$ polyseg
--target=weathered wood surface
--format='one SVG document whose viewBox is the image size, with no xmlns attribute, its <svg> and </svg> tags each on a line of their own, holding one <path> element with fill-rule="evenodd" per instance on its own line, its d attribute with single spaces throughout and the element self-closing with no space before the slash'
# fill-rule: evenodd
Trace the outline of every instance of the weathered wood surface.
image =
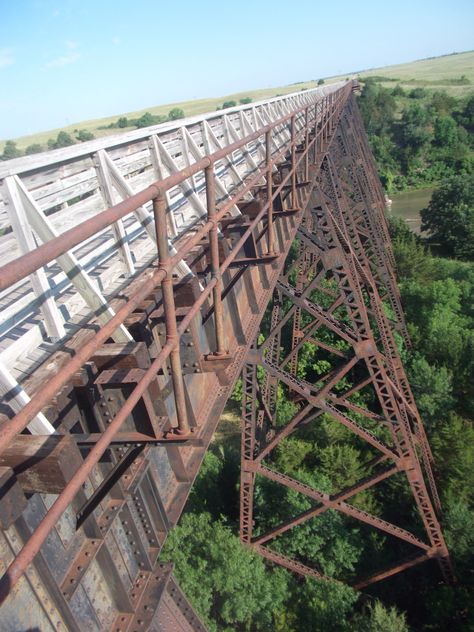
<svg viewBox="0 0 474 632">
<path fill-rule="evenodd" d="M 23 212 L 18 201 L 23 190 L 36 208 L 35 216 L 47 218 L 49 236 L 61 233 L 158 180 L 194 162 L 207 152 L 212 152 L 287 114 L 291 110 L 338 89 L 337 84 L 269 100 L 99 139 L 58 150 L 11 160 L 0 164 L 0 234 L 0 266 L 48 239 L 47 233 L 29 228 L 27 237 L 16 228 L 10 216 Z M 124 219 L 122 227 L 109 229 L 74 248 L 60 266 L 54 261 L 37 274 L 38 280 L 23 281 L 0 293 L 0 357 L 20 382 L 29 360 L 29 354 L 41 344 L 47 350 L 49 337 L 70 336 L 69 328 L 87 313 L 87 305 L 97 309 L 104 298 L 106 307 L 119 283 L 152 260 L 156 252 L 152 239 L 151 204 Z M 205 212 L 204 176 L 199 174 L 169 192 L 171 241 L 190 229 Z M 250 174 L 265 157 L 261 139 L 216 164 L 218 198 L 223 199 Z M 65 273 L 76 261 L 80 267 L 80 291 L 74 288 Z M 273 135 L 276 148 L 289 139 L 288 122 Z M 183 268 L 179 271 L 185 275 L 190 271 Z"/>
<path fill-rule="evenodd" d="M 300 219 L 292 212 L 275 214 L 275 257 L 267 258 L 263 221 L 254 231 L 252 249 L 262 265 L 245 265 L 224 272 L 226 292 L 223 304 L 229 362 L 219 371 L 207 371 L 206 360 L 215 348 L 214 316 L 204 304 L 182 336 L 182 371 L 190 425 L 197 439 L 187 445 L 147 445 L 122 477 L 77 529 L 79 512 L 129 448 L 123 444 L 111 445 L 50 533 L 35 560 L 2 607 L 7 631 L 38 627 L 42 630 L 136 630 L 142 620 L 149 629 L 170 630 L 178 619 L 183 630 L 203 630 L 169 573 L 157 560 L 167 533 L 177 522 L 234 383 L 237 378 L 296 233 Z M 61 436 L 100 436 L 116 414 L 133 385 L 166 342 L 160 289 L 155 296 L 147 297 L 124 322 L 135 342 L 107 342 L 42 411 Z M 69 339 L 54 343 L 43 340 L 38 307 L 5 332 L 12 336 L 12 344 L 4 348 L 1 358 L 9 357 L 26 392 L 33 395 L 47 383 L 98 328 L 82 301 L 70 290 L 65 276 L 54 262 L 45 271 L 62 280 L 58 304 L 69 312 L 64 326 Z M 130 277 L 119 254 L 114 256 L 114 236 L 106 235 L 108 252 L 98 255 L 94 241 L 73 251 L 84 269 L 99 286 L 115 312 L 152 272 L 150 262 L 155 255 L 155 245 L 137 219 L 128 217 L 124 228 L 129 231 L 128 221 L 140 231 L 130 245 L 137 276 Z M 167 430 L 176 423 L 175 404 L 169 370 L 165 365 L 126 420 L 123 429 L 153 435 L 157 428 Z M 58 496 L 50 491 L 31 495 L 22 514 L 0 536 L 0 556 L 5 567 L 34 531 Z M 182 134 L 192 162 L 197 159 L 196 149 L 230 143 L 242 125 L 238 107 L 227 124 L 214 113 L 201 126 L 204 139 L 192 129 Z M 262 152 L 257 143 L 217 165 L 222 197 L 245 179 L 262 161 Z M 170 241 L 191 228 L 199 212 L 198 198 L 204 201 L 202 176 L 185 183 L 196 196 L 194 207 L 183 189 L 171 193 L 173 221 L 169 223 Z M 208 245 L 203 242 L 188 254 L 185 264 L 192 273 L 184 280 L 175 279 L 183 291 L 176 291 L 178 314 L 186 313 L 195 299 L 194 289 L 204 280 L 209 257 Z M 187 164 L 177 146 L 172 149 L 159 136 L 166 155 L 152 137 L 149 147 L 153 173 L 170 166 L 169 155 L 181 165 Z M 241 208 L 242 217 L 234 218 L 237 229 L 254 217 L 266 188 L 258 187 Z M 286 113 L 288 108 L 269 105 L 249 117 L 248 125 L 266 123 Z M 222 221 L 220 239 L 224 254 L 230 252 L 236 239 L 231 223 Z M 312 185 L 297 189 L 293 205 L 305 209 Z M 290 136 L 286 125 L 275 138 L 275 148 Z M 308 96 L 301 92 L 288 107 L 297 108 Z M 21 172 L 21 184 L 36 198 L 25 182 L 32 173 Z M 288 210 L 288 201 L 279 196 L 276 207 Z M 62 173 L 72 169 L 72 160 L 61 165 Z M 82 247 L 92 259 L 84 265 Z M 124 142 L 124 156 L 132 155 Z M 106 150 L 112 161 L 114 148 Z M 21 288 L 12 289 L 22 298 Z M 122 176 L 131 187 L 131 178 Z M 80 447 L 84 454 L 91 447 Z"/>
<path fill-rule="evenodd" d="M 23 491 L 29 493 L 41 492 L 59 494 L 82 462 L 82 457 L 72 437 L 68 435 L 61 436 L 57 435 L 32 437 L 27 435 L 18 435 L 16 438 L 0 456 L 0 468 L 7 467 L 12 469 Z"/>
</svg>

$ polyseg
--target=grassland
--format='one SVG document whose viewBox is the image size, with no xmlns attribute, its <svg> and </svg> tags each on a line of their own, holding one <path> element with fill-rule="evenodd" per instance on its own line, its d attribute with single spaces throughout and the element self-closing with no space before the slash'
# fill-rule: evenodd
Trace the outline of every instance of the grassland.
<svg viewBox="0 0 474 632">
<path fill-rule="evenodd" d="M 360 78 L 368 76 L 381 76 L 390 80 L 381 84 L 387 86 L 393 86 L 395 81 L 405 88 L 416 87 L 424 87 L 428 89 L 444 90 L 453 96 L 460 97 L 474 91 L 474 51 L 421 60 L 410 63 L 390 66 L 383 68 L 373 69 L 359 73 Z M 465 77 L 465 82 L 461 81 L 461 77 Z"/>
<path fill-rule="evenodd" d="M 445 90 L 454 96 L 460 97 L 474 90 L 474 51 L 406 63 L 363 71 L 339 76 L 326 78 L 326 84 L 356 75 L 361 78 L 374 75 L 386 78 L 381 85 L 394 86 L 396 82 L 407 88 L 422 87 L 429 89 Z M 316 87 L 316 81 L 307 81 L 274 88 L 246 91 L 218 97 L 152 106 L 134 112 L 118 113 L 110 117 L 79 122 L 68 126 L 14 139 L 21 151 L 31 144 L 38 143 L 45 146 L 49 138 L 55 138 L 61 129 L 71 134 L 78 129 L 84 129 L 90 131 L 97 137 L 115 134 L 120 130 L 114 129 L 98 129 L 116 121 L 121 115 L 130 118 L 138 118 L 147 111 L 156 115 L 166 115 L 174 106 L 184 110 L 186 117 L 215 110 L 225 101 L 233 100 L 237 102 L 243 97 L 251 97 L 253 101 Z M 0 152 L 3 151 L 4 141 L 0 141 Z M 465 80 L 461 82 L 463 75 Z"/>
</svg>

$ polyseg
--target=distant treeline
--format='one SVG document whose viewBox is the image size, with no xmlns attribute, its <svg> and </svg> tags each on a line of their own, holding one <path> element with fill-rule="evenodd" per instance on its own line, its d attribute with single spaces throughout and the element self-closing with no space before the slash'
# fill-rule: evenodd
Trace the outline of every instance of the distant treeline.
<svg viewBox="0 0 474 632">
<path fill-rule="evenodd" d="M 110 125 L 99 126 L 98 129 L 114 129 L 116 128 L 121 129 L 133 127 L 138 128 L 142 128 L 166 122 L 180 119 L 185 117 L 184 111 L 180 108 L 171 108 L 168 115 L 154 115 L 149 112 L 145 112 L 141 117 L 137 118 L 119 117 L 115 122 L 108 124 Z"/>
<path fill-rule="evenodd" d="M 75 129 L 72 135 L 64 131 L 60 131 L 56 137 L 48 139 L 46 146 L 36 143 L 27 146 L 24 152 L 17 147 L 17 142 L 10 140 L 6 141 L 3 153 L 0 156 L 0 160 L 6 160 L 49 150 L 66 147 L 81 142 L 92 140 L 96 137 L 92 132 L 84 129 Z M 138 118 L 119 117 L 116 121 L 108 125 L 98 127 L 99 130 L 106 129 L 142 128 L 173 120 L 184 118 L 184 111 L 180 108 L 174 108 L 169 111 L 168 115 L 154 115 L 149 112 L 147 112 Z"/>
<path fill-rule="evenodd" d="M 7 160 L 25 155 L 29 155 L 38 153 L 49 150 L 66 147 L 80 142 L 84 142 L 95 138 L 93 133 L 84 129 L 75 129 L 72 135 L 64 131 L 60 131 L 55 138 L 48 139 L 46 146 L 36 143 L 31 144 L 27 146 L 24 152 L 17 147 L 17 142 L 10 140 L 6 141 L 3 153 L 0 156 L 0 160 Z"/>
<path fill-rule="evenodd" d="M 217 107 L 216 110 L 226 109 L 229 108 L 234 107 L 238 105 L 243 105 L 248 104 L 252 102 L 252 98 L 250 97 L 244 97 L 240 99 L 238 104 L 236 100 L 231 100 L 225 101 L 222 105 Z"/>
<path fill-rule="evenodd" d="M 382 183 L 388 192 L 435 184 L 447 176 L 459 174 L 471 174 L 474 170 L 474 94 L 458 99 L 441 90 L 432 91 L 420 86 L 407 90 L 399 84 L 387 89 L 379 83 L 388 80 L 384 77 L 371 77 L 364 79 L 364 88 L 359 99 L 359 104 L 371 147 L 377 162 Z M 445 83 L 464 85 L 470 81 L 463 75 L 460 79 L 444 80 Z"/>
</svg>

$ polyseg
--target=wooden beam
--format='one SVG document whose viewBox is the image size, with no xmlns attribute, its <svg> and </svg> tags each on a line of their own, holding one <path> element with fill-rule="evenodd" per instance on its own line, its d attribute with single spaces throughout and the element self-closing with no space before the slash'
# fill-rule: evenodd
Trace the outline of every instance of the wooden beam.
<svg viewBox="0 0 474 632">
<path fill-rule="evenodd" d="M 69 251 L 58 257 L 57 261 L 84 300 L 101 324 L 106 324 L 115 314 L 93 280 L 89 276 L 73 253 Z M 59 236 L 52 224 L 36 203 L 17 175 L 12 177 L 20 194 L 28 220 L 35 231 L 44 243 Z M 124 326 L 120 325 L 112 336 L 115 342 L 124 342 L 133 341 L 132 337 Z"/>
<path fill-rule="evenodd" d="M 0 466 L 0 528 L 4 530 L 8 529 L 19 517 L 27 506 L 27 500 L 16 478 L 15 474 L 11 468 L 4 466 Z"/>
<path fill-rule="evenodd" d="M 108 154 L 105 153 L 104 157 L 106 161 L 113 183 L 120 196 L 124 199 L 132 196 L 136 193 L 120 172 Z M 156 236 L 153 215 L 144 207 L 138 207 L 134 213 L 135 216 L 142 225 L 150 239 L 156 244 Z M 176 267 L 176 271 L 181 278 L 185 278 L 193 274 L 185 261 L 181 261 Z M 178 234 L 173 214 L 170 209 L 169 216 L 171 233 L 174 237 Z M 170 247 L 170 253 L 172 257 L 177 252 L 173 245 L 169 241 Z M 169 203 L 169 191 L 166 194 Z M 152 162 L 154 155 L 152 150 Z"/>
<path fill-rule="evenodd" d="M 36 243 L 30 226 L 28 222 L 23 204 L 14 180 L 11 176 L 4 179 L 6 195 L 6 207 L 13 231 L 22 254 L 26 254 L 36 249 Z M 48 337 L 54 340 L 62 338 L 65 334 L 63 319 L 51 294 L 51 288 L 45 273 L 44 268 L 40 268 L 29 277 L 35 296 L 40 302 L 40 309 L 44 319 L 44 323 Z"/>
<path fill-rule="evenodd" d="M 37 492 L 52 494 L 59 494 L 83 462 L 80 451 L 71 435 L 38 436 L 26 435 L 18 435 L 0 455 L 0 466 L 12 468 L 24 492 L 32 493 Z"/>
<path fill-rule="evenodd" d="M 152 150 L 158 164 L 167 171 L 169 175 L 172 175 L 180 172 L 180 168 L 175 162 L 157 135 L 153 135 L 151 138 L 152 142 Z M 202 201 L 194 189 L 190 177 L 178 185 L 184 196 L 200 218 L 207 218 L 207 210 L 206 206 Z"/>
<path fill-rule="evenodd" d="M 245 134 L 239 135 L 235 129 L 228 116 L 224 115 L 222 120 L 229 144 L 240 141 L 244 138 Z M 259 166 L 247 146 L 243 146 L 241 150 L 243 158 L 247 163 L 251 171 L 258 171 Z M 262 176 L 260 181 L 262 185 L 266 183 L 266 179 Z"/>
<path fill-rule="evenodd" d="M 4 399 L 8 394 L 8 399 L 4 400 L 16 414 L 20 412 L 26 404 L 30 402 L 30 398 L 24 390 L 15 379 L 7 368 L 0 361 L 0 394 Z M 35 417 L 27 426 L 29 431 L 33 434 L 51 434 L 55 433 L 55 428 L 40 411 Z M 9 423 L 6 419 L 2 423 Z"/>
<path fill-rule="evenodd" d="M 199 148 L 190 134 L 187 129 L 183 127 L 182 129 L 183 139 L 186 138 L 186 146 L 196 162 L 200 160 L 204 155 Z M 230 200 L 230 195 L 217 172 L 217 167 L 215 170 L 215 177 L 216 189 L 221 203 L 222 199 Z M 230 208 L 229 214 L 234 217 L 242 215 L 239 209 L 235 204 Z"/>
<path fill-rule="evenodd" d="M 115 202 L 111 176 L 107 159 L 107 155 L 104 149 L 100 149 L 96 154 L 97 163 L 96 170 L 102 193 L 107 206 L 113 206 Z M 127 238 L 126 232 L 122 218 L 112 225 L 112 229 L 126 270 L 131 276 L 136 272 Z"/>
<path fill-rule="evenodd" d="M 211 154 L 215 151 L 223 148 L 223 144 L 219 140 L 207 121 L 203 120 L 202 123 L 202 135 L 205 154 Z M 223 161 L 227 166 L 229 173 L 233 179 L 235 187 L 236 186 L 244 185 L 242 178 L 232 160 L 231 156 L 225 156 Z"/>
</svg>

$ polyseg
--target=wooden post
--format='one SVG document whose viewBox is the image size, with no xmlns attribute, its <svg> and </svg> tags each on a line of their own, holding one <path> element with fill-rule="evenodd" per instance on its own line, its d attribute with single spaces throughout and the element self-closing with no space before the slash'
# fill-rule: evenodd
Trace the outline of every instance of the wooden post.
<svg viewBox="0 0 474 632">
<path fill-rule="evenodd" d="M 36 243 L 29 223 L 27 219 L 24 207 L 14 180 L 12 176 L 7 176 L 4 181 L 7 198 L 6 203 L 8 214 L 14 234 L 22 254 L 26 254 L 36 249 Z M 58 340 L 64 336 L 65 332 L 62 317 L 51 294 L 51 289 L 43 267 L 30 275 L 30 281 L 36 296 L 41 302 L 40 309 L 42 313 L 47 334 L 52 340 Z"/>
<path fill-rule="evenodd" d="M 86 303 L 96 316 L 97 320 L 102 324 L 106 324 L 115 314 L 93 280 L 82 267 L 79 261 L 71 251 L 57 257 L 57 261 Z M 44 243 L 58 236 L 57 232 L 47 217 L 35 202 L 18 177 L 12 176 L 20 195 L 27 217 L 37 234 Z M 128 342 L 134 340 L 124 326 L 120 325 L 114 332 L 113 337 L 115 342 Z"/>
<path fill-rule="evenodd" d="M 30 402 L 30 398 L 4 365 L 0 361 L 0 395 L 3 397 L 8 394 L 9 396 L 7 403 L 15 413 L 20 412 L 26 404 Z M 38 413 L 32 421 L 28 425 L 28 430 L 33 434 L 51 434 L 55 433 L 55 428 L 42 413 Z M 8 423 L 8 419 L 4 418 L 2 423 Z"/>
<path fill-rule="evenodd" d="M 106 153 L 103 149 L 96 152 L 97 164 L 96 168 L 103 195 L 106 205 L 110 207 L 114 205 L 114 194 L 111 176 L 106 158 Z M 112 229 L 126 270 L 129 275 L 135 274 L 135 268 L 127 238 L 126 231 L 122 220 L 119 220 L 112 225 Z"/>
<path fill-rule="evenodd" d="M 38 436 L 24 435 L 18 435 L 0 455 L 0 467 L 7 467 L 12 468 L 23 491 L 30 493 L 38 492 L 52 494 L 59 494 L 83 462 L 79 449 L 71 435 Z"/>
</svg>

